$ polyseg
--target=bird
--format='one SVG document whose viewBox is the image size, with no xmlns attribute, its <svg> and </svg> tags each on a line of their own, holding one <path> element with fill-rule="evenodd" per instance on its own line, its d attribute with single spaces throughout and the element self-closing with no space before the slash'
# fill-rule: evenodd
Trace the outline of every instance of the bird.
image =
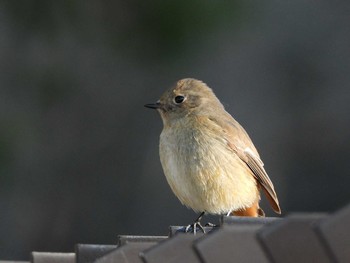
<svg viewBox="0 0 350 263">
<path fill-rule="evenodd" d="M 266 215 L 259 205 L 261 191 L 264 193 L 271 207 L 277 214 L 281 214 L 281 210 L 276 192 L 273 184 L 264 168 L 264 165 L 254 144 L 245 130 L 226 110 L 211 88 L 202 81 L 192 78 L 186 78 L 178 81 L 163 93 L 157 102 L 143 105 L 148 108 L 155 109 L 159 112 L 163 123 L 163 129 L 160 135 L 159 150 L 160 159 L 164 174 L 171 189 L 182 204 L 200 214 L 193 223 L 186 228 L 186 233 L 191 227 L 196 231 L 197 226 L 204 231 L 200 221 L 204 214 L 260 217 Z"/>
</svg>

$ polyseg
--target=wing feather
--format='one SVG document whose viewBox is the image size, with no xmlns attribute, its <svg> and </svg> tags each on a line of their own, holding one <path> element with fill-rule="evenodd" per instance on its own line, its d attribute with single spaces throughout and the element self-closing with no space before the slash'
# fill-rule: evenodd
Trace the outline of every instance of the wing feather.
<svg viewBox="0 0 350 263">
<path fill-rule="evenodd" d="M 245 154 L 246 158 L 246 163 L 249 168 L 250 168 L 254 175 L 254 176 L 262 187 L 263 190 L 270 204 L 275 212 L 279 214 L 281 213 L 281 209 L 280 208 L 278 199 L 273 184 L 270 179 L 265 170 L 261 164 L 260 158 L 256 157 L 249 148 L 247 148 L 242 152 Z"/>
<path fill-rule="evenodd" d="M 233 117 L 226 112 L 226 116 L 222 115 L 220 119 L 210 116 L 209 120 L 213 121 L 216 125 L 222 129 L 222 133 L 230 149 L 237 154 L 240 159 L 245 163 L 252 172 L 258 183 L 262 188 L 271 206 L 276 213 L 280 214 L 281 210 L 279 204 L 278 198 L 273 185 L 263 166 L 264 165 L 260 158 L 258 153 L 250 138 L 246 132 L 243 128 L 237 121 L 232 118 Z"/>
</svg>

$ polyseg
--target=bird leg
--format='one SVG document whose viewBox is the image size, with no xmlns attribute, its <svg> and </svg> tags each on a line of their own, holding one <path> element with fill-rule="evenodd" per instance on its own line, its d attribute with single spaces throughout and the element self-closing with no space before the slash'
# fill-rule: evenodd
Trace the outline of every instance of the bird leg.
<svg viewBox="0 0 350 263">
<path fill-rule="evenodd" d="M 193 231 L 194 235 L 195 235 L 197 231 L 197 227 L 204 233 L 205 233 L 205 229 L 204 228 L 201 224 L 200 222 L 205 213 L 206 212 L 202 212 L 194 222 L 194 223 L 191 224 L 186 227 L 185 231 L 186 233 L 191 232 L 191 229 L 193 229 Z"/>
</svg>

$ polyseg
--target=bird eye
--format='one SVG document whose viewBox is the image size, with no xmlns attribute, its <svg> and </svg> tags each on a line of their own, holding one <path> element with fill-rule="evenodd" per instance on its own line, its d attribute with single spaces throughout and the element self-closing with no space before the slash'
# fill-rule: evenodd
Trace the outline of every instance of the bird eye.
<svg viewBox="0 0 350 263">
<path fill-rule="evenodd" d="M 174 100 L 176 104 L 178 104 L 182 103 L 185 99 L 185 97 L 181 95 L 179 95 L 175 97 Z"/>
</svg>

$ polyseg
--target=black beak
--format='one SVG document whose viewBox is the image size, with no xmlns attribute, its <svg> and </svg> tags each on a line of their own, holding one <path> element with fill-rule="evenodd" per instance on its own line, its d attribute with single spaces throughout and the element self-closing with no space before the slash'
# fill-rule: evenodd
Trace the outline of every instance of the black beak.
<svg viewBox="0 0 350 263">
<path fill-rule="evenodd" d="M 161 104 L 158 102 L 151 104 L 145 104 L 144 106 L 148 108 L 155 109 L 157 109 L 161 107 Z"/>
</svg>

